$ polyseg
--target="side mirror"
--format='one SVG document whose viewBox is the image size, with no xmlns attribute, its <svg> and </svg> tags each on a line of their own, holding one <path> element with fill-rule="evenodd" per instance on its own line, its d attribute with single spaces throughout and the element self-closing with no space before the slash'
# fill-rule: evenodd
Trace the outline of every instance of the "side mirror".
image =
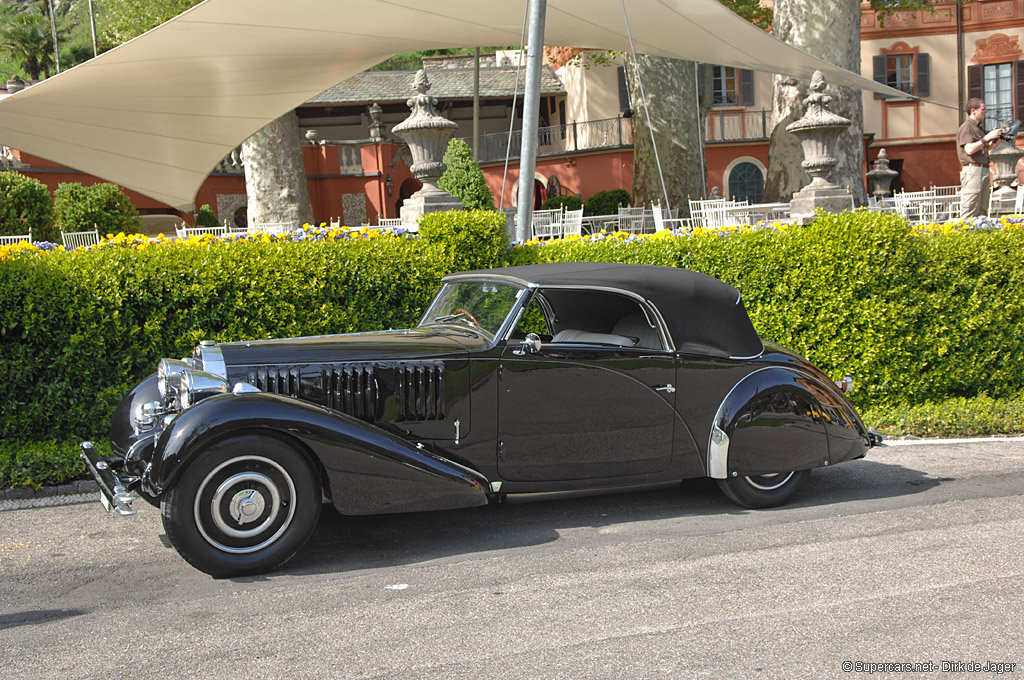
<svg viewBox="0 0 1024 680">
<path fill-rule="evenodd" d="M 514 350 L 514 354 L 522 356 L 527 353 L 536 354 L 540 352 L 542 345 L 541 337 L 534 333 L 528 333 L 525 339 L 522 341 L 519 349 Z"/>
</svg>

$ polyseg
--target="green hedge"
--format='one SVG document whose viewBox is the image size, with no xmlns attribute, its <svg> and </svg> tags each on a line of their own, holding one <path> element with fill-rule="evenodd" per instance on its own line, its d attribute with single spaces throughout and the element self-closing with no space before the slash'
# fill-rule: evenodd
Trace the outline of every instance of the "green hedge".
<svg viewBox="0 0 1024 680">
<path fill-rule="evenodd" d="M 37 179 L 12 171 L 1 171 L 0 176 L 0 235 L 23 235 L 31 232 L 34 241 L 58 241 L 59 234 L 53 223 L 53 203 L 47 186 Z"/>
<path fill-rule="evenodd" d="M 158 358 L 185 356 L 199 340 L 240 340 L 406 327 L 415 323 L 442 275 L 455 270 L 547 261 L 615 261 L 680 266 L 711 274 L 739 287 L 759 333 L 808 357 L 834 377 L 852 375 L 857 386 L 852 398 L 860 408 L 922 404 L 985 394 L 994 399 L 1012 398 L 1024 391 L 1024 228 L 916 235 L 899 217 L 861 213 L 823 217 L 810 226 L 741 231 L 724 236 L 710 231 L 680 238 L 669 235 L 576 238 L 508 249 L 501 213 L 434 214 L 423 221 L 420 239 L 386 238 L 366 241 L 298 242 L 288 240 L 188 246 L 180 245 L 16 255 L 0 263 L 0 438 L 39 442 L 103 436 L 116 402 L 135 381 L 153 371 Z"/>
<path fill-rule="evenodd" d="M 859 407 L 925 403 L 985 393 L 997 399 L 1015 396 L 1024 386 L 1024 250 L 1024 228 L 916 233 L 898 216 L 863 212 L 822 216 L 809 226 L 739 231 L 726 236 L 708 231 L 689 238 L 637 238 L 573 239 L 517 248 L 512 257 L 516 265 L 537 261 L 601 261 L 630 262 L 683 267 L 709 274 L 738 287 L 760 335 L 801 353 L 834 377 L 853 376 L 856 388 L 852 399 Z"/>
<path fill-rule="evenodd" d="M 101 183 L 85 186 L 78 183 L 61 183 L 54 193 L 54 215 L 57 228 L 66 232 L 85 231 L 95 228 L 102 234 L 135 233 L 141 228 L 142 222 L 135 207 L 129 198 L 118 185 L 110 183 Z"/>
<path fill-rule="evenodd" d="M 0 262 L 0 371 L 4 388 L 0 393 L 0 437 L 39 441 L 75 437 L 100 437 L 106 432 L 113 408 L 131 385 L 154 370 L 159 358 L 187 356 L 200 339 L 223 341 L 283 337 L 407 327 L 415 323 L 446 269 L 446 253 L 437 246 L 400 237 L 361 241 L 329 242 L 247 242 L 192 246 L 169 245 L 136 250 L 127 248 L 17 256 Z"/>
</svg>

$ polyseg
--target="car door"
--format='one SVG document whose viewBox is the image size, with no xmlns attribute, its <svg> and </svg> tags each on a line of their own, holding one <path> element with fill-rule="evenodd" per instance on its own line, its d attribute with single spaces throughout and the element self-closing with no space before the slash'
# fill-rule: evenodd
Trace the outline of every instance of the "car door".
<svg viewBox="0 0 1024 680">
<path fill-rule="evenodd" d="M 526 352 L 515 341 L 506 348 L 500 359 L 498 409 L 498 469 L 503 480 L 529 482 L 618 478 L 656 473 L 669 467 L 673 452 L 675 357 L 671 352 L 628 347 L 599 346 L 585 343 L 545 342 L 536 353 Z"/>
</svg>

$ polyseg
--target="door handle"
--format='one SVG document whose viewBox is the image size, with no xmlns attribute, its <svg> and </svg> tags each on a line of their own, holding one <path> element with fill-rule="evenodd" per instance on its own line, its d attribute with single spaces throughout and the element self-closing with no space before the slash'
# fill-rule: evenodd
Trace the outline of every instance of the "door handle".
<svg viewBox="0 0 1024 680">
<path fill-rule="evenodd" d="M 663 391 L 669 393 L 673 393 L 676 391 L 674 386 L 670 384 L 660 385 L 653 388 L 657 391 Z"/>
</svg>

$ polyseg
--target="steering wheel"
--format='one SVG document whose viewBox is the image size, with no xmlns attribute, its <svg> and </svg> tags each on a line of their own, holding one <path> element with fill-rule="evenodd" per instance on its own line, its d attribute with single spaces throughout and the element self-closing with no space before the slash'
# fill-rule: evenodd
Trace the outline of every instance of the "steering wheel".
<svg viewBox="0 0 1024 680">
<path fill-rule="evenodd" d="M 463 308 L 458 308 L 453 311 L 453 315 L 462 315 L 466 317 L 472 324 L 481 329 L 483 328 L 476 318 L 469 312 Z"/>
</svg>

